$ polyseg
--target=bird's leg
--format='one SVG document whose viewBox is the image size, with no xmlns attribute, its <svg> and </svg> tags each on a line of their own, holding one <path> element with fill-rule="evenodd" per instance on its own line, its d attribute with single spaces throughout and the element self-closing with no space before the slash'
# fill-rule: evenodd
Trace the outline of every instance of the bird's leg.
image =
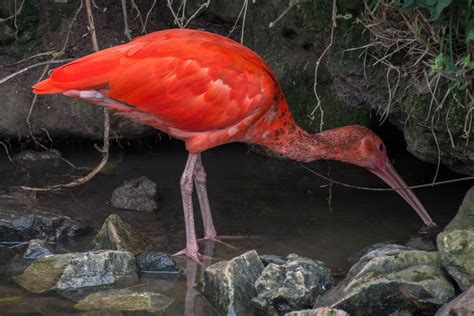
<svg viewBox="0 0 474 316">
<path fill-rule="evenodd" d="M 195 170 L 196 162 L 200 154 L 195 154 L 189 153 L 187 162 L 183 173 L 180 181 L 185 223 L 186 235 L 186 248 L 174 255 L 180 255 L 184 254 L 188 257 L 197 262 L 200 262 L 199 257 L 200 256 L 199 251 L 196 235 L 192 201 L 193 185 L 193 175 Z"/>
<path fill-rule="evenodd" d="M 210 208 L 207 191 L 206 184 L 206 173 L 202 164 L 201 154 L 198 155 L 194 172 L 194 181 L 196 188 L 198 198 L 203 222 L 204 230 L 204 239 L 212 239 L 216 237 L 216 232 Z"/>
<path fill-rule="evenodd" d="M 202 217 L 204 229 L 204 240 L 211 240 L 222 244 L 232 249 L 236 249 L 237 248 L 227 243 L 222 241 L 221 239 L 236 239 L 241 237 L 235 236 L 217 236 L 216 230 L 214 225 L 207 192 L 206 184 L 206 180 L 207 176 L 202 163 L 201 155 L 197 154 L 199 155 L 197 159 L 195 168 L 194 173 L 194 181 L 196 188 L 197 193 Z"/>
</svg>

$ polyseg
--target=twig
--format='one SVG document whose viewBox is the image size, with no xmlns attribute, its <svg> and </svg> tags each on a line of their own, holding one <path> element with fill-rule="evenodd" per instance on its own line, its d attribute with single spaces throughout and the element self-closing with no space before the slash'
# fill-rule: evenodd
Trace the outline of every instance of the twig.
<svg viewBox="0 0 474 316">
<path fill-rule="evenodd" d="M 346 183 L 329 178 L 318 172 L 302 164 L 300 164 L 301 167 L 329 182 L 340 185 L 346 187 L 352 188 L 369 191 L 401 191 L 409 189 L 416 189 L 435 186 L 440 185 L 465 181 L 474 181 L 474 176 L 460 178 L 436 182 L 417 185 L 409 186 L 398 188 L 377 188 L 360 186 L 348 184 Z"/>
<path fill-rule="evenodd" d="M 74 60 L 71 58 L 66 58 L 68 59 L 52 60 L 37 63 L 24 68 L 18 71 L 8 75 L 0 80 L 0 84 L 2 84 L 18 75 L 37 67 L 51 64 L 55 64 L 68 62 Z"/>
<path fill-rule="evenodd" d="M 15 8 L 15 13 L 10 16 L 6 18 L 0 18 L 0 23 L 3 23 L 8 21 L 12 19 L 14 19 L 19 15 L 20 15 L 23 8 L 24 4 L 26 0 L 23 0 L 20 5 L 18 9 Z"/>
<path fill-rule="evenodd" d="M 282 12 L 274 21 L 270 22 L 268 26 L 269 28 L 273 27 L 277 23 L 290 11 L 296 6 L 302 3 L 311 2 L 311 0 L 299 0 L 295 1 Z"/>
<path fill-rule="evenodd" d="M 4 148 L 7 156 L 10 162 L 14 162 L 13 161 L 9 153 L 9 150 L 5 143 L 2 141 L 0 141 L 0 143 Z"/>
<path fill-rule="evenodd" d="M 110 132 L 110 120 L 108 111 L 104 107 L 104 126 L 103 145 L 100 151 L 102 155 L 102 159 L 98 165 L 90 172 L 87 175 L 65 184 L 58 184 L 45 187 L 42 188 L 36 187 L 21 186 L 22 189 L 31 191 L 42 192 L 46 192 L 58 190 L 65 188 L 69 188 L 78 186 L 83 184 L 91 180 L 106 164 L 108 160 L 109 156 Z M 98 51 L 98 46 L 94 23 L 92 15 L 91 4 L 91 0 L 85 0 L 86 8 L 89 24 L 89 30 L 91 34 L 91 38 L 94 49 L 94 51 Z"/>
<path fill-rule="evenodd" d="M 99 49 L 95 27 L 92 10 L 91 4 L 91 0 L 85 0 L 86 11 L 88 19 L 88 25 L 89 31 L 91 35 L 91 39 L 93 48 L 94 51 L 98 51 Z"/>
<path fill-rule="evenodd" d="M 132 38 L 131 37 L 131 32 L 128 23 L 127 5 L 126 0 L 121 0 L 123 17 L 124 25 L 124 35 L 128 38 L 129 42 Z"/>
<path fill-rule="evenodd" d="M 154 0 L 153 3 L 150 8 L 148 12 L 147 13 L 144 24 L 142 30 L 142 34 L 145 34 L 146 32 L 146 28 L 148 21 L 150 15 L 157 2 L 157 0 Z"/>
<path fill-rule="evenodd" d="M 315 66 L 314 73 L 314 78 L 313 91 L 317 101 L 317 104 L 309 115 L 310 119 L 314 120 L 314 116 L 315 112 L 319 109 L 320 113 L 320 131 L 322 131 L 324 123 L 324 111 L 321 105 L 321 100 L 317 91 L 318 79 L 318 70 L 323 57 L 329 50 L 332 46 L 334 42 L 334 31 L 337 26 L 336 20 L 337 14 L 337 9 L 336 0 L 333 0 L 332 5 L 332 24 L 330 36 L 330 42 L 324 50 L 318 59 Z"/>
<path fill-rule="evenodd" d="M 246 16 L 248 5 L 248 0 L 244 0 L 243 3 L 242 7 L 236 20 L 235 21 L 231 30 L 227 36 L 228 37 L 233 33 L 237 25 L 237 24 L 243 14 L 241 35 L 240 43 L 243 44 L 244 36 L 244 32 L 245 26 Z"/>
<path fill-rule="evenodd" d="M 79 14 L 83 7 L 83 0 L 81 0 L 78 8 L 75 12 L 74 15 L 69 24 L 68 33 L 67 31 L 63 46 L 61 50 L 61 52 L 65 52 L 66 50 L 67 43 L 69 42 L 70 34 Z"/>
</svg>

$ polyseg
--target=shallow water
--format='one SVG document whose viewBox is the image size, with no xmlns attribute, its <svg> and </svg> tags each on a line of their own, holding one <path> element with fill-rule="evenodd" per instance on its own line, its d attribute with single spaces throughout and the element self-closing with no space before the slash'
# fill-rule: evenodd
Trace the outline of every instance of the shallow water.
<svg viewBox="0 0 474 316">
<path fill-rule="evenodd" d="M 347 269 L 351 266 L 347 259 L 350 255 L 373 243 L 387 241 L 405 242 L 421 228 L 422 223 L 413 210 L 395 192 L 371 192 L 332 186 L 330 206 L 327 182 L 305 170 L 297 163 L 274 159 L 250 152 L 245 145 L 231 144 L 211 150 L 203 154 L 203 160 L 208 176 L 208 190 L 216 227 L 219 234 L 251 237 L 227 241 L 238 248 L 234 250 L 218 244 L 204 243 L 200 245 L 204 252 L 217 258 L 229 258 L 255 248 L 259 254 L 287 255 L 293 253 L 324 261 L 332 269 Z M 185 246 L 184 228 L 179 187 L 179 179 L 186 160 L 186 154 L 180 142 L 166 142 L 157 146 L 135 146 L 131 149 L 120 149 L 117 145 L 112 152 L 112 166 L 84 186 L 58 193 L 37 194 L 39 205 L 55 208 L 98 229 L 109 214 L 116 213 L 143 232 L 153 241 L 155 251 L 176 252 Z M 212 309 L 193 287 L 200 276 L 200 268 L 183 258 L 177 258 L 178 263 L 187 271 L 188 283 L 185 276 L 176 279 L 162 278 L 158 276 L 141 278 L 135 287 L 156 288 L 175 299 L 168 315 L 212 315 Z M 150 214 L 113 209 L 109 204 L 111 191 L 127 179 L 144 175 L 157 182 L 159 189 L 159 210 Z M 457 184 L 417 190 L 417 195 L 438 224 L 445 225 L 454 215 L 470 184 Z M 34 296 L 19 290 L 19 296 L 29 297 L 15 302 L 0 303 L 0 315 L 36 314 L 51 315 L 79 314 L 73 308 L 73 302 L 56 295 Z M 417 184 L 431 181 L 436 167 L 419 162 L 413 158 L 403 158 L 394 162 L 395 167 L 408 184 Z M 347 165 L 331 162 L 331 176 L 338 180 L 360 185 L 376 187 L 385 186 L 375 176 L 364 170 Z M 92 166 L 97 162 L 98 154 L 85 145 L 62 147 L 63 155 L 79 166 Z M 18 172 L 3 155 L 0 159 L 0 185 L 7 186 L 26 181 L 24 173 Z M 64 169 L 49 170 L 50 176 L 30 174 L 30 183 L 50 181 L 67 181 L 51 174 L 61 174 Z M 77 242 L 64 245 L 69 250 L 83 250 L 93 233 Z M 329 165 L 325 162 L 311 163 L 311 167 L 326 173 Z M 16 287 L 5 277 L 0 283 L 0 287 Z M 440 178 L 454 178 L 454 174 L 444 171 Z M 199 220 L 199 211 L 196 207 L 198 234 L 202 232 Z"/>
</svg>

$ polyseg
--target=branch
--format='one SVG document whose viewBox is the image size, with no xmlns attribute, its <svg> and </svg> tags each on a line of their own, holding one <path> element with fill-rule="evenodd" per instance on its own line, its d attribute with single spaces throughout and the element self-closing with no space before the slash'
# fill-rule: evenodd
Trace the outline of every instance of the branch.
<svg viewBox="0 0 474 316">
<path fill-rule="evenodd" d="M 65 188 L 70 188 L 78 186 L 90 181 L 93 177 L 99 173 L 106 164 L 108 160 L 109 156 L 110 132 L 110 120 L 108 111 L 104 108 L 104 125 L 103 146 L 100 150 L 102 155 L 102 159 L 98 165 L 88 174 L 71 182 L 64 184 L 58 184 L 45 187 L 41 188 L 35 187 L 22 186 L 19 188 L 26 190 L 40 192 L 46 192 L 58 190 Z M 89 24 L 89 30 L 91 34 L 91 38 L 94 51 L 98 51 L 98 46 L 94 23 L 91 6 L 91 0 L 85 0 L 86 10 L 88 18 Z"/>
<path fill-rule="evenodd" d="M 26 0 L 23 0 L 18 9 L 14 14 L 6 18 L 0 18 L 0 23 L 3 23 L 8 21 L 12 19 L 15 19 L 19 14 L 20 16 L 23 7 Z"/>
<path fill-rule="evenodd" d="M 37 63 L 29 66 L 18 71 L 8 75 L 0 80 L 0 84 L 4 83 L 9 80 L 16 76 L 29 70 L 37 67 L 52 64 L 63 63 L 68 62 L 74 60 L 70 58 L 67 59 L 53 60 L 51 60 Z"/>
</svg>

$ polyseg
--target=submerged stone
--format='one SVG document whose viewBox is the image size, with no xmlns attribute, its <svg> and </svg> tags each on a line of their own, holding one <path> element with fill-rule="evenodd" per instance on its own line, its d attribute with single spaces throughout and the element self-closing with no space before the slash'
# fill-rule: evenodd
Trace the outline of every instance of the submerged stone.
<svg viewBox="0 0 474 316">
<path fill-rule="evenodd" d="M 474 186 L 467 193 L 455 217 L 445 229 L 443 232 L 438 235 L 437 240 L 438 247 L 442 263 L 445 268 L 463 290 L 467 288 L 474 283 Z"/>
<path fill-rule="evenodd" d="M 427 313 L 434 313 L 438 307 L 451 299 L 454 295 L 454 288 L 444 274 L 438 253 L 415 250 L 394 249 L 390 247 L 384 250 L 383 247 L 374 250 L 363 256 L 350 270 L 347 276 L 342 282 L 315 301 L 314 307 L 328 307 L 342 309 L 352 315 L 386 315 L 400 311 Z"/>
<path fill-rule="evenodd" d="M 0 241 L 28 241 L 32 239 L 40 239 L 50 241 L 64 240 L 77 237 L 87 231 L 86 226 L 79 222 L 59 213 L 58 211 L 45 208 L 41 208 L 37 207 L 33 208 L 20 206 L 15 204 L 0 205 Z"/>
<path fill-rule="evenodd" d="M 128 251 L 136 255 L 144 251 L 148 244 L 143 234 L 139 232 L 126 222 L 117 214 L 111 214 L 105 221 L 98 233 L 92 241 L 90 245 L 91 250 L 113 250 Z"/>
<path fill-rule="evenodd" d="M 120 186 L 113 191 L 111 201 L 112 206 L 117 208 L 131 210 L 150 212 L 158 208 L 155 200 L 155 196 L 157 192 L 157 187 L 156 183 L 146 177 L 142 176 L 142 177 L 127 180 Z"/>
<path fill-rule="evenodd" d="M 450 302 L 444 305 L 436 314 L 436 316 L 449 316 L 474 315 L 474 285 L 472 285 L 460 295 Z"/>
<path fill-rule="evenodd" d="M 42 293 L 54 289 L 58 281 L 61 277 L 66 267 L 69 263 L 71 259 L 79 254 L 72 253 L 70 254 L 63 254 L 41 257 L 29 266 L 20 276 L 14 277 L 15 282 L 27 290 L 33 293 Z"/>
<path fill-rule="evenodd" d="M 230 315 L 241 315 L 249 313 L 250 307 L 251 299 L 256 293 L 254 285 L 264 268 L 262 263 L 256 251 L 252 250 L 230 260 L 218 262 L 206 268 L 201 281 L 202 287 L 202 292 L 208 300 L 221 314 Z"/>
<path fill-rule="evenodd" d="M 287 257 L 286 263 L 281 265 L 271 263 L 266 266 L 261 275 L 257 280 L 255 284 L 257 295 L 258 296 L 252 299 L 252 304 L 261 314 L 268 315 L 281 315 L 292 311 L 311 307 L 315 298 L 328 290 L 334 285 L 334 281 L 331 275 L 330 269 L 322 262 L 292 254 Z"/>
<path fill-rule="evenodd" d="M 27 149 L 29 150 L 24 150 L 17 154 L 12 157 L 12 160 L 20 167 L 26 169 L 30 169 L 50 167 L 58 167 L 61 163 L 60 157 L 63 155 L 57 150 L 53 149 L 46 151 L 37 151 Z"/>
<path fill-rule="evenodd" d="M 182 271 L 171 256 L 165 253 L 154 251 L 151 251 L 140 254 L 137 258 L 137 265 L 139 272 L 150 273 L 181 273 Z"/>
<path fill-rule="evenodd" d="M 304 310 L 290 312 L 285 314 L 285 316 L 349 316 L 349 314 L 342 310 L 329 308 L 321 307 L 320 308 Z"/>
<path fill-rule="evenodd" d="M 140 312 L 145 312 L 154 314 L 163 312 L 173 303 L 173 299 L 161 294 L 154 292 L 148 292 L 144 291 L 140 292 L 135 292 L 128 290 L 112 290 L 91 294 L 89 295 L 76 304 L 74 307 L 79 310 L 94 311 L 105 310 L 109 311 Z"/>
<path fill-rule="evenodd" d="M 42 293 L 51 290 L 56 290 L 61 294 L 82 289 L 97 288 L 113 285 L 119 285 L 128 280 L 132 280 L 137 278 L 135 262 L 133 256 L 130 252 L 112 251 L 101 251 L 97 252 L 64 254 L 41 257 L 30 265 L 21 275 L 13 278 L 19 285 L 31 292 L 36 293 Z"/>
<path fill-rule="evenodd" d="M 28 246 L 24 254 L 23 253 L 23 258 L 28 259 L 37 259 L 37 258 L 53 254 L 53 249 L 52 244 L 44 240 L 32 239 L 28 244 Z"/>
</svg>

